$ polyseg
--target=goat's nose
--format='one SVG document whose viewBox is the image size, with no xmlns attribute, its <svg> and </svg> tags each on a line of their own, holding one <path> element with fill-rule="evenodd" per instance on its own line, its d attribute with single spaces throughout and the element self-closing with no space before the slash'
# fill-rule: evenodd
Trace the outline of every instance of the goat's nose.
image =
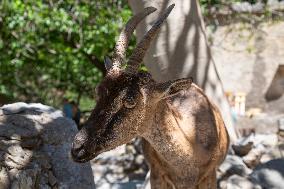
<svg viewBox="0 0 284 189">
<path fill-rule="evenodd" d="M 86 132 L 81 132 L 81 131 L 75 135 L 72 145 L 72 148 L 78 149 L 76 148 L 81 148 L 88 139 L 88 136 Z"/>
<path fill-rule="evenodd" d="M 82 129 L 75 135 L 74 140 L 72 144 L 72 149 L 77 149 L 82 148 L 82 147 L 84 144 L 88 139 L 88 134 L 85 128 Z"/>
<path fill-rule="evenodd" d="M 82 130 L 75 136 L 73 143 L 72 144 L 71 151 L 71 155 L 74 161 L 81 162 L 85 157 L 88 154 L 85 149 L 85 143 L 86 143 L 88 139 L 88 135 L 87 135 L 86 131 Z"/>
</svg>

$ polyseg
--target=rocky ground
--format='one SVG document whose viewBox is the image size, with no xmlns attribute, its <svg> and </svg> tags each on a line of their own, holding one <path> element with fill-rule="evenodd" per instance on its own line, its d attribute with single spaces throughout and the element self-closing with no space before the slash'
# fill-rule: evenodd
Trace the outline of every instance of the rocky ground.
<svg viewBox="0 0 284 189">
<path fill-rule="evenodd" d="M 261 189 L 272 188 L 277 189 L 284 188 L 284 141 L 282 137 L 276 134 L 251 134 L 250 136 L 241 138 L 237 143 L 232 145 L 228 154 L 225 160 L 218 170 L 218 184 L 219 188 L 224 189 Z"/>
<path fill-rule="evenodd" d="M 144 188 L 143 186 L 147 172 L 148 172 L 148 168 L 141 150 L 140 145 L 140 139 L 135 139 L 130 143 L 119 147 L 111 151 L 102 154 L 94 160 L 91 161 L 91 163 L 95 179 L 96 187 L 100 189 L 140 189 Z"/>
</svg>

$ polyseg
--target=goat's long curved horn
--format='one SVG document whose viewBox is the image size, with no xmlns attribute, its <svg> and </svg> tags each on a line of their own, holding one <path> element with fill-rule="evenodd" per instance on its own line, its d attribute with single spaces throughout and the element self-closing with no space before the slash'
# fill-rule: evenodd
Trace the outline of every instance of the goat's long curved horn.
<svg viewBox="0 0 284 189">
<path fill-rule="evenodd" d="M 137 72 L 140 64 L 142 62 L 147 50 L 149 47 L 152 40 L 158 32 L 161 26 L 164 21 L 168 16 L 172 10 L 174 8 L 175 4 L 171 4 L 166 10 L 156 21 L 152 27 L 145 35 L 134 50 L 133 51 L 132 55 L 131 55 L 127 64 L 126 72 L 134 73 Z"/>
<path fill-rule="evenodd" d="M 113 69 L 120 69 L 122 63 L 124 58 L 125 58 L 125 53 L 128 46 L 129 41 L 132 34 L 135 28 L 136 28 L 140 21 L 141 21 L 148 15 L 156 11 L 156 8 L 152 7 L 147 7 L 141 12 L 133 16 L 127 23 L 124 29 L 122 30 L 118 39 L 115 46 L 114 53 L 112 60 L 113 65 L 112 68 Z"/>
</svg>

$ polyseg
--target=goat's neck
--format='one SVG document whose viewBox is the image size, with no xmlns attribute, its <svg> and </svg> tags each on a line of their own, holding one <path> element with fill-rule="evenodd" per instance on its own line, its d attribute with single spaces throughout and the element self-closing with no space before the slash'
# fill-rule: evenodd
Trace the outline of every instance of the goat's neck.
<svg viewBox="0 0 284 189">
<path fill-rule="evenodd" d="M 166 101 L 161 103 L 156 107 L 156 111 L 151 113 L 148 118 L 149 121 L 146 123 L 148 126 L 146 131 L 144 132 L 143 137 L 148 141 L 158 154 L 162 158 L 167 162 L 171 165 L 175 165 L 183 163 L 187 164 L 189 162 L 183 162 L 192 158 L 188 158 L 189 156 L 193 156 L 192 152 L 194 147 L 193 141 L 190 141 L 192 138 L 189 133 L 194 134 L 194 131 L 187 131 L 182 128 L 184 128 L 185 120 L 177 115 L 170 107 L 170 106 Z"/>
</svg>

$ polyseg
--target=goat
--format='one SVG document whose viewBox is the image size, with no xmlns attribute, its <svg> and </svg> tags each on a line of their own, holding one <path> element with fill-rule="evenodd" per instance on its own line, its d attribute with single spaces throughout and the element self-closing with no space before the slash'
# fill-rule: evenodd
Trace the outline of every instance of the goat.
<svg viewBox="0 0 284 189">
<path fill-rule="evenodd" d="M 130 57 L 125 69 L 122 68 L 126 50 L 130 37 L 137 25 L 142 19 L 156 10 L 153 6 L 147 8 L 130 19 L 122 31 L 116 44 L 112 61 L 106 58 L 105 63 L 107 74 L 96 89 L 98 97 L 96 105 L 84 126 L 76 135 L 73 142 L 71 152 L 73 160 L 77 162 L 87 162 L 104 152 L 126 143 L 136 137 L 142 137 L 144 155 L 150 166 L 150 181 L 152 189 L 162 189 L 173 188 L 178 189 L 199 188 L 216 188 L 216 169 L 226 156 L 229 140 L 227 132 L 218 108 L 212 104 L 201 89 L 189 79 L 179 79 L 162 83 L 155 82 L 149 73 L 144 71 L 139 71 L 139 66 L 151 41 L 159 30 L 160 26 L 174 7 L 174 3 L 162 14 L 138 44 Z"/>
</svg>

